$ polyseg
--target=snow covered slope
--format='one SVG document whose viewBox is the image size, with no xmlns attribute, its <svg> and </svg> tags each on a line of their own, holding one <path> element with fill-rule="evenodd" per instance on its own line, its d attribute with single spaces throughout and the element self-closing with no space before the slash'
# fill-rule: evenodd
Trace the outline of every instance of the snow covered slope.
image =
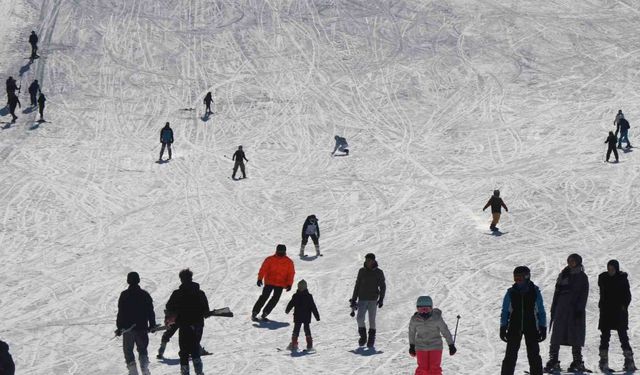
<svg viewBox="0 0 640 375">
<path fill-rule="evenodd" d="M 554 280 L 571 251 L 582 254 L 591 283 L 585 360 L 590 368 L 597 365 L 597 274 L 615 257 L 630 274 L 633 290 L 637 295 L 640 264 L 636 252 L 640 219 L 638 150 L 622 154 L 620 165 L 603 164 L 604 140 L 618 109 L 623 109 L 631 124 L 631 141 L 635 143 L 640 116 L 637 104 L 640 6 L 629 0 L 407 0 L 391 1 L 373 0 L 2 0 L 0 9 L 14 7 L 0 33 L 25 39 L 0 47 L 3 76 L 17 75 L 28 54 L 27 35 L 32 28 L 42 34 L 41 58 L 24 73 L 23 85 L 38 76 L 49 101 L 44 124 L 35 124 L 35 113 L 22 114 L 16 124 L 0 130 L 0 229 L 0 338 L 10 343 L 20 374 L 125 374 L 120 340 L 112 340 L 118 295 L 126 286 L 126 273 L 135 269 L 155 301 L 159 321 L 180 269 L 191 267 L 214 307 L 230 306 L 237 317 L 208 319 L 203 344 L 214 355 L 204 358 L 206 374 L 412 374 L 416 362 L 408 356 L 407 326 L 419 294 L 430 294 L 450 325 L 461 315 L 457 355 L 443 358 L 446 374 L 497 374 L 505 348 L 498 336 L 500 302 L 516 265 L 528 264 L 549 306 Z M 297 267 L 296 281 L 304 277 L 316 299 L 323 321 L 312 324 L 318 354 L 294 359 L 275 350 L 287 344 L 292 326 L 271 330 L 253 327 L 248 314 L 260 291 L 254 283 L 262 259 L 274 252 L 276 243 L 286 243 Z M 356 322 L 349 316 L 348 304 L 358 268 L 367 252 L 375 252 L 388 281 L 387 299 L 378 316 L 378 348 L 382 353 L 366 357 L 351 353 L 357 342 Z M 320 218 L 324 258 L 306 261 L 296 258 L 302 221 L 311 213 Z M 494 188 L 500 188 L 511 211 L 500 224 L 505 235 L 492 237 L 488 230 L 489 214 L 480 211 Z M 159 129 L 170 120 L 176 137 L 173 161 L 157 165 Z M 247 180 L 232 182 L 230 154 L 242 143 L 249 158 Z M 351 145 L 352 156 L 330 158 L 334 134 L 345 136 Z M 640 343 L 640 317 L 633 303 L 630 317 L 632 345 Z M 203 120 L 202 99 L 207 91 L 214 92 L 215 114 Z M 153 362 L 152 374 L 178 374 L 178 365 Z M 271 318 L 290 323 L 283 308 L 292 294 L 286 292 Z M 168 344 L 167 357 L 177 359 L 177 339 Z M 614 349 L 611 367 L 620 367 L 622 356 Z M 153 335 L 149 350 L 154 354 L 161 338 Z M 560 359 L 567 364 L 571 353 L 563 348 Z M 527 368 L 523 351 L 518 370 Z"/>
</svg>

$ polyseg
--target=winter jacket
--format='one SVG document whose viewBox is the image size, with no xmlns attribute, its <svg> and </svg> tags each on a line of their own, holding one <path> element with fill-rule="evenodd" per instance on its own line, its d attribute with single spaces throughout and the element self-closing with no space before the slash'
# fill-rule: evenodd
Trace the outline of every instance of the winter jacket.
<svg viewBox="0 0 640 375">
<path fill-rule="evenodd" d="M 38 42 L 38 36 L 34 33 L 32 33 L 29 38 L 29 43 L 33 45 L 37 44 Z"/>
<path fill-rule="evenodd" d="M 36 95 L 40 89 L 39 83 L 35 81 L 29 86 L 28 91 L 31 95 Z"/>
<path fill-rule="evenodd" d="M 138 285 L 130 285 L 127 290 L 121 292 L 118 303 L 117 326 L 118 329 L 128 329 L 134 324 L 136 325 L 135 330 L 146 330 L 151 326 L 155 326 L 156 322 L 152 299 L 150 295 Z"/>
<path fill-rule="evenodd" d="M 6 88 L 7 94 L 14 94 L 15 92 L 18 88 L 15 80 L 13 79 L 7 79 L 6 82 Z"/>
<path fill-rule="evenodd" d="M 44 108 L 46 100 L 46 97 L 41 93 L 38 98 L 38 103 L 39 107 Z"/>
<path fill-rule="evenodd" d="M 501 208 L 503 208 L 508 211 L 508 209 L 501 197 L 492 196 L 484 207 L 483 210 L 484 210 L 490 206 L 491 206 L 491 212 L 494 213 L 501 213 Z"/>
<path fill-rule="evenodd" d="M 173 133 L 172 129 L 170 127 L 166 126 L 164 127 L 163 127 L 160 133 L 160 142 L 163 143 L 172 143 L 174 142 Z"/>
<path fill-rule="evenodd" d="M 507 290 L 503 300 L 501 318 L 500 324 L 502 327 L 507 326 L 509 332 L 528 333 L 533 333 L 538 332 L 539 328 L 546 329 L 546 316 L 542 296 L 538 287 L 532 281 L 528 281 L 522 286 L 515 284 Z"/>
<path fill-rule="evenodd" d="M 295 270 L 293 261 L 285 255 L 283 256 L 273 255 L 266 258 L 263 262 L 258 274 L 258 280 L 263 280 L 266 285 L 286 288 L 293 285 Z"/>
<path fill-rule="evenodd" d="M 0 375 L 15 375 L 15 365 L 13 361 L 12 357 L 9 352 L 9 345 L 4 342 L 0 340 Z"/>
<path fill-rule="evenodd" d="M 318 322 L 320 317 L 312 295 L 306 290 L 302 291 L 297 291 L 292 297 L 286 308 L 285 312 L 288 314 L 294 308 L 294 323 L 310 323 L 312 314 Z"/>
<path fill-rule="evenodd" d="M 232 160 L 234 160 L 236 164 L 243 164 L 245 160 L 248 161 L 243 150 L 237 150 L 232 157 Z"/>
<path fill-rule="evenodd" d="M 453 344 L 453 338 L 446 324 L 442 318 L 442 312 L 438 309 L 434 309 L 430 314 L 423 315 L 416 312 L 411 318 L 409 326 L 409 341 L 410 345 L 415 345 L 415 351 L 443 350 L 442 339 L 443 335 L 448 345 Z"/>
<path fill-rule="evenodd" d="M 333 152 L 334 153 L 339 149 L 343 150 L 348 148 L 349 147 L 347 142 L 345 138 L 341 137 L 337 137 L 335 140 L 335 146 Z"/>
<path fill-rule="evenodd" d="M 176 324 L 180 327 L 192 325 L 204 325 L 204 318 L 210 311 L 207 297 L 204 292 L 200 290 L 199 284 L 194 282 L 187 282 L 181 284 L 178 290 L 174 291 L 166 305 L 166 310 L 176 316 Z"/>
<path fill-rule="evenodd" d="M 630 128 L 630 124 L 629 123 L 626 119 L 622 118 L 618 120 L 617 125 L 616 133 L 617 135 L 619 131 L 622 135 L 623 134 L 627 133 Z"/>
<path fill-rule="evenodd" d="M 631 300 L 631 296 L 630 287 L 627 274 L 623 272 L 617 272 L 614 276 L 610 276 L 606 271 L 598 276 L 598 285 L 600 289 L 600 297 L 598 305 L 600 311 L 600 315 L 598 328 L 602 330 L 628 330 L 628 310 Z"/>
<path fill-rule="evenodd" d="M 566 267 L 560 274 L 557 280 L 551 308 L 551 317 L 553 329 L 551 339 L 551 344 L 574 346 L 584 346 L 586 331 L 586 326 L 585 311 L 589 290 L 589 285 L 588 278 L 581 265 L 573 269 Z"/>
<path fill-rule="evenodd" d="M 311 215 L 306 218 L 306 219 L 303 225 L 302 230 L 302 238 L 306 235 L 315 235 L 318 239 L 320 236 L 320 232 L 318 222 L 315 216 L 316 215 Z"/>
<path fill-rule="evenodd" d="M 609 135 L 604 143 L 608 143 L 608 147 L 611 148 L 615 148 L 616 145 L 618 140 L 615 134 L 610 134 L 612 135 Z"/>
<path fill-rule="evenodd" d="M 213 101 L 211 93 L 208 93 L 204 98 L 203 100 L 204 104 L 207 104 L 212 102 Z"/>
<path fill-rule="evenodd" d="M 352 297 L 353 302 L 360 300 L 363 301 L 369 301 L 384 300 L 386 289 L 385 277 L 383 271 L 378 268 L 378 263 L 374 261 L 374 265 L 371 269 L 367 268 L 366 265 L 361 268 L 358 273 L 357 278 Z"/>
</svg>

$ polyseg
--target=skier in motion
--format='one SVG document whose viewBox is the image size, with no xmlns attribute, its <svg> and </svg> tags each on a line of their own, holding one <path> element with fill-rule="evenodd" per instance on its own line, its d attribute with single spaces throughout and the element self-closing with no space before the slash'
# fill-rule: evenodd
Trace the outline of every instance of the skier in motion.
<svg viewBox="0 0 640 375">
<path fill-rule="evenodd" d="M 38 48 L 37 44 L 39 39 L 35 31 L 32 31 L 30 36 L 29 38 L 29 42 L 32 48 L 31 55 L 30 59 L 33 60 L 39 57 L 37 54 Z"/>
<path fill-rule="evenodd" d="M 165 125 L 161 130 L 160 135 L 160 141 L 162 145 L 159 158 L 159 162 L 162 162 L 164 160 L 162 159 L 164 152 L 166 146 L 168 153 L 168 160 L 171 160 L 172 154 L 171 146 L 174 141 L 173 132 L 168 121 Z"/>
<path fill-rule="evenodd" d="M 246 178 L 246 175 L 244 161 L 249 162 L 244 153 L 242 145 L 240 145 L 237 150 L 232 157 L 232 159 L 235 163 L 233 168 L 232 179 L 235 180 L 235 176 L 237 172 L 238 168 L 240 168 L 242 175 L 242 179 Z"/>
<path fill-rule="evenodd" d="M 297 291 L 292 297 L 285 310 L 287 314 L 294 308 L 294 327 L 291 341 L 286 350 L 296 351 L 298 348 L 298 339 L 301 327 L 304 327 L 304 331 L 306 339 L 306 352 L 311 353 L 315 352 L 313 345 L 313 340 L 310 329 L 311 315 L 315 317 L 316 321 L 320 321 L 320 316 L 312 295 L 308 292 L 307 284 L 305 280 L 298 281 L 298 287 Z"/>
<path fill-rule="evenodd" d="M 335 141 L 335 145 L 334 149 L 331 154 L 333 156 L 335 155 L 336 151 L 344 152 L 344 153 L 347 157 L 349 154 L 348 144 L 345 138 L 344 138 L 337 135 L 334 137 Z"/>
<path fill-rule="evenodd" d="M 316 256 L 321 256 L 319 242 L 320 232 L 319 228 L 318 221 L 315 215 L 309 215 L 306 219 L 303 225 L 302 230 L 302 240 L 300 250 L 300 257 L 305 257 L 304 250 L 310 236 L 315 246 Z"/>
<path fill-rule="evenodd" d="M 31 106 L 33 107 L 37 106 L 38 93 L 40 92 L 40 87 L 38 81 L 39 80 L 34 80 L 30 86 L 29 85 L 28 91 L 30 95 Z"/>
<path fill-rule="evenodd" d="M 290 291 L 294 280 L 295 270 L 293 261 L 286 255 L 286 247 L 283 243 L 276 246 L 276 253 L 266 258 L 263 262 L 258 273 L 257 286 L 262 287 L 264 282 L 264 287 L 260 296 L 253 307 L 251 317 L 253 321 L 259 321 L 258 314 L 262 311 L 261 320 L 268 321 L 267 317 L 271 312 L 278 302 L 285 287 L 287 291 Z M 273 295 L 263 310 L 262 309 L 269 298 L 273 292 Z"/>
<path fill-rule="evenodd" d="M 617 142 L 617 138 L 613 131 L 609 131 L 609 134 L 607 138 L 604 143 L 609 145 L 608 146 L 606 154 L 606 162 L 609 162 L 610 156 L 612 151 L 615 157 L 615 162 L 618 163 L 619 161 L 619 157 L 616 146 Z"/>
<path fill-rule="evenodd" d="M 493 195 L 488 201 L 482 210 L 485 211 L 489 207 L 491 207 L 492 215 L 492 221 L 490 225 L 490 230 L 494 232 L 500 231 L 498 230 L 497 225 L 500 219 L 501 215 L 501 209 L 504 208 L 507 212 L 509 211 L 507 207 L 500 196 L 500 190 L 494 190 Z"/>
<path fill-rule="evenodd" d="M 374 253 L 369 253 L 365 255 L 365 261 L 363 267 L 359 270 L 354 288 L 352 297 L 350 300 L 352 310 L 357 310 L 357 316 L 358 332 L 360 337 L 358 343 L 360 347 L 365 345 L 369 348 L 373 348 L 375 344 L 376 328 L 376 320 L 377 309 L 383 307 L 383 301 L 385 297 L 386 289 L 385 277 L 383 271 L 379 268 Z M 369 325 L 368 337 L 365 321 L 365 317 L 368 313 Z"/>
<path fill-rule="evenodd" d="M 211 106 L 211 105 L 213 101 L 211 92 L 208 92 L 204 98 L 203 103 L 205 104 L 206 108 L 206 114 L 208 114 L 212 113 Z"/>
</svg>

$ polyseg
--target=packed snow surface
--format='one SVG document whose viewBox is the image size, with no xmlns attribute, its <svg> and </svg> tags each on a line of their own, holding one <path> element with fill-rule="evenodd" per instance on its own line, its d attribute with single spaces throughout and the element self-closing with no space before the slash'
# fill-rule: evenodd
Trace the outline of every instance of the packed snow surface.
<svg viewBox="0 0 640 375">
<path fill-rule="evenodd" d="M 621 152 L 621 164 L 603 164 L 604 141 L 619 108 L 631 122 L 631 143 L 639 142 L 638 76 L 640 4 L 630 0 L 80 0 L 0 0 L 2 79 L 13 74 L 22 84 L 20 119 L 11 125 L 5 108 L 0 131 L 0 286 L 0 338 L 9 343 L 20 374 L 126 374 L 120 339 L 112 340 L 119 293 L 126 288 L 126 273 L 135 269 L 154 299 L 158 323 L 181 268 L 190 267 L 214 307 L 230 306 L 236 317 L 207 319 L 203 346 L 214 354 L 203 359 L 206 374 L 411 374 L 416 362 L 408 354 L 407 327 L 419 295 L 431 295 L 452 330 L 460 314 L 456 356 L 443 355 L 445 374 L 498 374 L 505 346 L 498 338 L 500 304 L 515 266 L 528 264 L 549 308 L 555 279 L 572 251 L 582 255 L 591 284 L 587 315 L 586 365 L 597 366 L 597 277 L 611 257 L 619 259 L 637 296 L 640 262 L 636 254 L 640 221 L 638 151 Z M 279 242 L 286 244 L 296 266 L 296 281 L 305 278 L 323 319 L 311 326 L 318 354 L 296 358 L 275 349 L 287 346 L 293 325 L 272 329 L 255 327 L 248 317 L 260 290 L 255 284 L 258 268 Z M 374 252 L 387 278 L 387 299 L 378 314 L 377 355 L 365 356 L 349 352 L 357 347 L 357 329 L 347 307 L 357 272 L 367 252 Z M 302 221 L 312 213 L 319 217 L 323 258 L 298 259 Z M 511 210 L 500 223 L 501 237 L 488 232 L 489 214 L 480 210 L 496 187 Z M 49 101 L 42 124 L 28 107 L 27 85 L 38 77 Z M 175 132 L 174 160 L 158 165 L 159 130 L 169 120 Z M 241 143 L 249 160 L 246 180 L 231 181 L 231 154 Z M 152 360 L 153 375 L 178 374 L 176 336 L 167 348 L 168 364 Z M 330 157 L 334 134 L 346 137 L 352 149 L 349 157 Z M 28 34 L 33 29 L 41 36 L 40 59 L 28 65 Z M 630 315 L 631 345 L 639 345 L 640 314 L 634 301 Z M 270 318 L 285 324 L 293 320 L 283 310 L 293 291 L 284 295 Z M 204 118 L 203 96 L 213 91 L 215 114 Z M 615 337 L 611 349 L 611 367 L 620 368 L 623 359 Z M 150 354 L 154 359 L 161 334 L 151 335 Z M 517 372 L 529 368 L 522 349 Z M 561 349 L 561 362 L 570 363 L 570 349 Z M 547 361 L 547 341 L 542 345 L 543 361 Z"/>
</svg>

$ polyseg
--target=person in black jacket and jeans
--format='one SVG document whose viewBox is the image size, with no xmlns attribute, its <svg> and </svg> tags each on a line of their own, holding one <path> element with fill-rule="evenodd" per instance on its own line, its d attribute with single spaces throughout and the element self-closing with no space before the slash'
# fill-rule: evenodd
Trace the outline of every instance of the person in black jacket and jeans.
<svg viewBox="0 0 640 375">
<path fill-rule="evenodd" d="M 314 351 L 313 345 L 313 341 L 310 328 L 311 314 L 315 317 L 316 321 L 320 321 L 320 317 L 315 303 L 313 297 L 309 292 L 307 288 L 307 284 L 305 280 L 298 281 L 298 289 L 288 304 L 285 311 L 287 314 L 294 308 L 294 327 L 291 342 L 287 348 L 289 350 L 297 350 L 298 346 L 298 339 L 301 327 L 303 326 L 306 338 L 307 347 L 306 351 L 310 352 Z"/>
<path fill-rule="evenodd" d="M 357 309 L 357 317 L 358 331 L 360 336 L 359 345 L 364 346 L 366 342 L 367 348 L 373 348 L 375 343 L 376 328 L 375 317 L 376 319 L 377 308 L 382 308 L 386 290 L 385 277 L 383 271 L 379 268 L 373 253 L 368 253 L 365 257 L 365 262 L 363 267 L 359 270 L 352 297 L 350 301 L 352 309 Z M 365 315 L 368 314 L 369 325 L 368 338 L 365 322 Z"/>
<path fill-rule="evenodd" d="M 192 281 L 193 273 L 188 269 L 184 269 L 179 274 L 181 285 L 178 290 L 174 291 L 166 305 L 166 310 L 170 312 L 176 316 L 174 323 L 178 325 L 179 333 L 179 345 L 180 349 L 179 354 L 182 375 L 189 375 L 189 356 L 193 361 L 194 369 L 197 375 L 203 375 L 203 366 L 200 351 L 200 342 L 202 337 L 204 325 L 204 319 L 210 311 L 207 297 L 198 284 Z"/>
<path fill-rule="evenodd" d="M 498 231 L 497 225 L 500 219 L 501 215 L 501 209 L 504 208 L 507 212 L 509 211 L 506 205 L 500 197 L 500 190 L 494 190 L 493 195 L 488 201 L 484 207 L 483 212 L 486 208 L 491 207 L 492 217 L 492 221 L 490 225 L 490 230 L 494 232 Z"/>
<path fill-rule="evenodd" d="M 138 352 L 141 371 L 143 375 L 149 375 L 149 362 L 147 350 L 149 341 L 148 334 L 149 329 L 156 326 L 154 309 L 152 299 L 148 292 L 139 288 L 140 278 L 137 272 L 130 272 L 127 276 L 128 289 L 121 293 L 118 303 L 117 326 L 116 335 L 123 337 L 123 348 L 125 360 L 130 375 L 138 375 L 133 349 L 135 344 Z"/>
</svg>

